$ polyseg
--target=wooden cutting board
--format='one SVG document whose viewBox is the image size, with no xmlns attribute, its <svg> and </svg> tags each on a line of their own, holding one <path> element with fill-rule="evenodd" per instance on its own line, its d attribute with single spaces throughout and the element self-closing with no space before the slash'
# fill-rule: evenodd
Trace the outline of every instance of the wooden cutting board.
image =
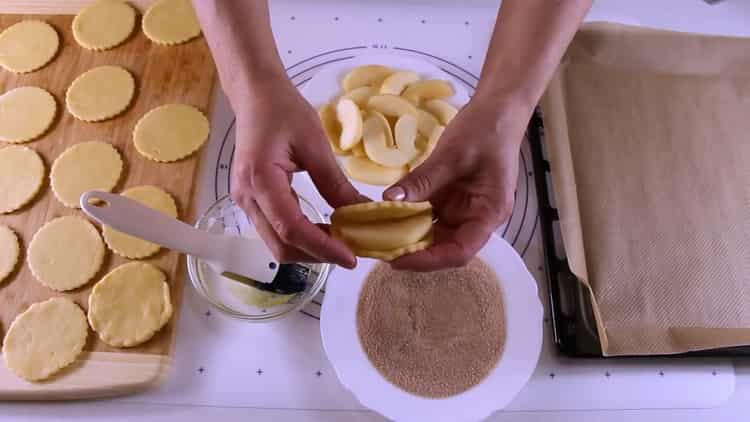
<svg viewBox="0 0 750 422">
<path fill-rule="evenodd" d="M 125 163 L 123 175 L 114 191 L 119 192 L 130 187 L 148 184 L 159 186 L 172 194 L 177 202 L 181 220 L 190 222 L 194 221 L 191 199 L 200 153 L 175 163 L 163 164 L 144 159 L 134 148 L 131 133 L 137 120 L 149 110 L 161 104 L 176 102 L 190 104 L 208 114 L 215 69 L 205 40 L 200 38 L 179 46 L 165 47 L 150 43 L 139 27 L 123 45 L 104 52 L 92 52 L 77 46 L 71 32 L 72 15 L 15 15 L 7 13 L 75 13 L 84 2 L 43 1 L 17 2 L 4 0 L 0 7 L 0 30 L 25 18 L 42 19 L 54 26 L 61 38 L 61 50 L 52 62 L 40 70 L 29 74 L 17 75 L 0 68 L 0 93 L 19 86 L 32 85 L 44 88 L 55 96 L 58 106 L 58 117 L 46 135 L 26 145 L 40 153 L 48 170 L 52 163 L 69 145 L 90 140 L 104 140 L 113 144 L 121 154 Z M 85 351 L 75 363 L 45 383 L 30 383 L 16 377 L 4 364 L 0 364 L 0 399 L 32 399 L 37 400 L 83 398 L 117 395 L 140 390 L 157 382 L 168 370 L 185 278 L 184 258 L 174 252 L 164 250 L 146 261 L 156 265 L 168 275 L 175 312 L 170 322 L 152 339 L 143 345 L 128 349 L 112 348 L 101 342 L 92 330 Z M 111 120 L 98 123 L 88 123 L 76 120 L 65 109 L 64 95 L 69 84 L 81 73 L 98 65 L 119 65 L 128 69 L 135 77 L 137 86 L 135 99 L 125 113 Z M 69 293 L 57 293 L 40 284 L 32 275 L 23 256 L 14 273 L 0 285 L 0 335 L 4 335 L 13 319 L 30 305 L 53 296 L 65 296 L 87 309 L 88 296 L 95 282 L 112 269 L 127 261 L 108 250 L 102 269 L 90 283 Z M 8 225 L 19 234 L 23 249 L 27 248 L 33 235 L 45 222 L 62 215 L 83 215 L 80 211 L 66 208 L 56 199 L 47 182 L 30 204 L 13 213 L 0 215 L 0 224 Z"/>
</svg>

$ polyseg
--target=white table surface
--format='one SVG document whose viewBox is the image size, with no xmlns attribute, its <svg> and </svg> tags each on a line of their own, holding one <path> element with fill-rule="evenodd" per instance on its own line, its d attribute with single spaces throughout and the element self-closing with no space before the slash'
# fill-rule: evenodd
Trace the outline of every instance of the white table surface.
<svg viewBox="0 0 750 422">
<path fill-rule="evenodd" d="M 136 419 L 140 421 L 182 421 L 197 420 L 242 421 L 376 421 L 382 420 L 379 416 L 368 412 L 299 410 L 198 406 L 152 405 L 101 400 L 91 402 L 57 403 L 0 403 L 0 421 L 46 421 L 73 418 L 82 421 L 114 421 Z M 717 34 L 750 36 L 750 0 L 727 0 L 713 7 L 706 7 L 701 0 L 627 0 L 595 0 L 595 4 L 587 18 L 588 21 L 604 20 L 676 30 Z M 656 410 L 622 409 L 603 411 L 525 412 L 502 412 L 492 416 L 491 421 L 624 421 L 635 420 L 642 421 L 657 420 L 666 422 L 707 420 L 716 421 L 745 421 L 750 410 L 750 362 L 735 360 L 736 384 L 735 394 L 722 406 L 711 409 L 668 409 Z M 497 3 L 497 0 L 461 0 L 469 7 Z M 426 7 L 450 0 L 407 0 L 414 4 L 422 4 Z M 341 4 L 343 15 L 348 0 L 328 0 Z M 289 1 L 277 0 L 274 4 Z"/>
</svg>

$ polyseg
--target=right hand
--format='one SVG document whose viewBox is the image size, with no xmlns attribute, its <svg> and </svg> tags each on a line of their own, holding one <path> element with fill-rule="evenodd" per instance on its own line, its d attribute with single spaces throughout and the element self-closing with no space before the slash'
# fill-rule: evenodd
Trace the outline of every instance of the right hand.
<svg viewBox="0 0 750 422">
<path fill-rule="evenodd" d="M 307 171 L 324 199 L 334 208 L 365 200 L 350 183 L 337 164 L 315 111 L 283 74 L 254 84 L 250 88 L 228 93 L 236 115 L 236 136 L 231 178 L 231 197 L 251 218 L 259 234 L 277 259 L 283 262 L 330 262 L 349 268 L 356 266 L 356 258 L 350 249 L 341 241 L 332 237 L 324 227 L 311 223 L 301 211 L 298 198 L 291 187 L 292 173 L 300 171 Z"/>
</svg>

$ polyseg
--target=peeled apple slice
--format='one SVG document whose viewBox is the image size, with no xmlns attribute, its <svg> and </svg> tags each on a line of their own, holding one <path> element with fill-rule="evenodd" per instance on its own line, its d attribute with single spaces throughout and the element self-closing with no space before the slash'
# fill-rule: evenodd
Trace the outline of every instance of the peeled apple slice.
<svg viewBox="0 0 750 422">
<path fill-rule="evenodd" d="M 397 148 L 390 148 L 387 143 L 387 138 L 391 136 L 390 127 L 385 117 L 381 114 L 377 112 L 371 112 L 364 124 L 363 137 L 363 144 L 368 157 L 374 162 L 383 166 L 395 168 L 400 168 L 407 164 L 415 158 L 418 153 L 414 145 L 416 134 L 416 120 L 413 116 L 409 115 L 402 116 L 396 124 L 397 131 L 401 125 L 400 133 L 402 145 L 397 142 Z M 406 123 L 400 125 L 403 120 Z"/>
<path fill-rule="evenodd" d="M 432 80 L 428 80 L 416 82 L 408 86 L 403 92 L 402 96 L 414 104 L 421 104 L 419 102 L 447 98 L 453 96 L 455 92 L 452 86 L 447 81 L 434 79 Z"/>
<path fill-rule="evenodd" d="M 324 132 L 335 155 L 347 155 L 347 152 L 342 150 L 338 145 L 341 133 L 341 127 L 337 119 L 335 108 L 330 104 L 326 104 L 319 109 L 318 112 Z"/>
<path fill-rule="evenodd" d="M 458 109 L 453 106 L 449 103 L 442 100 L 437 99 L 435 100 L 426 101 L 423 106 L 426 110 L 434 115 L 439 120 L 441 124 L 446 125 L 453 119 L 458 112 Z"/>
<path fill-rule="evenodd" d="M 417 116 L 418 111 L 416 107 L 408 101 L 401 97 L 393 95 L 383 94 L 371 97 L 368 102 L 368 109 L 382 113 L 382 115 L 399 117 L 406 114 Z"/>
<path fill-rule="evenodd" d="M 361 140 L 363 125 L 362 113 L 355 103 L 351 99 L 343 98 L 337 103 L 336 110 L 337 119 L 341 126 L 341 134 L 339 138 L 339 148 L 344 151 L 348 151 L 357 144 Z"/>
<path fill-rule="evenodd" d="M 406 166 L 399 168 L 392 168 L 379 165 L 366 158 L 358 157 L 351 157 L 344 163 L 344 170 L 350 178 L 360 182 L 372 185 L 387 186 L 397 182 L 409 172 Z"/>
<path fill-rule="evenodd" d="M 436 117 L 431 113 L 421 109 L 418 109 L 417 120 L 419 134 L 423 135 L 425 137 L 429 137 L 435 127 L 440 125 L 440 123 Z"/>
<path fill-rule="evenodd" d="M 423 152 L 409 164 L 410 170 L 413 170 L 424 162 L 431 154 L 434 150 L 438 143 L 445 129 L 445 126 L 438 126 L 433 129 L 433 131 L 427 141 L 427 144 Z"/>
<path fill-rule="evenodd" d="M 378 90 L 374 87 L 370 86 L 363 86 L 352 90 L 343 95 L 344 98 L 348 98 L 355 102 L 360 108 L 364 108 L 367 104 L 370 97 L 377 94 Z"/>
<path fill-rule="evenodd" d="M 388 67 L 380 65 L 365 65 L 354 69 L 345 75 L 342 81 L 342 86 L 345 92 L 348 92 L 363 86 L 379 86 L 386 77 L 387 77 L 394 71 Z"/>
<path fill-rule="evenodd" d="M 400 95 L 408 85 L 419 81 L 419 76 L 416 72 L 408 71 L 400 71 L 392 74 L 383 81 L 380 90 L 380 94 Z"/>
<path fill-rule="evenodd" d="M 418 134 L 418 123 L 415 117 L 407 114 L 400 117 L 394 126 L 393 135 L 395 139 L 396 148 L 412 158 L 409 161 L 419 155 L 415 145 Z"/>
</svg>

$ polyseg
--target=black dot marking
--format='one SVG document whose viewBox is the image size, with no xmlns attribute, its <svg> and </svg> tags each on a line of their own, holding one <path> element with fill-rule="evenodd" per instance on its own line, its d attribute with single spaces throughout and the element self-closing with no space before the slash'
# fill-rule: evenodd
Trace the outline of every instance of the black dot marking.
<svg viewBox="0 0 750 422">
<path fill-rule="evenodd" d="M 260 310 L 263 312 L 261 313 L 265 313 L 268 311 L 265 309 Z"/>
<path fill-rule="evenodd" d="M 276 263 L 272 262 L 271 261 L 268 265 L 271 270 L 272 270 L 276 269 L 277 265 Z"/>
<path fill-rule="evenodd" d="M 532 176 L 533 173 L 532 172 L 528 172 L 528 176 Z"/>
<path fill-rule="evenodd" d="M 256 372 L 259 376 L 263 374 L 263 373 L 262 369 L 258 369 Z"/>
<path fill-rule="evenodd" d="M 664 372 L 663 371 L 659 371 L 658 375 L 663 377 L 664 376 Z"/>
<path fill-rule="evenodd" d="M 611 373 L 607 371 L 606 373 L 605 371 L 605 377 L 610 377 L 611 375 Z"/>
<path fill-rule="evenodd" d="M 377 21 L 379 22 L 383 22 L 383 19 L 382 18 L 378 18 Z"/>
<path fill-rule="evenodd" d="M 473 57 L 472 55 L 469 55 L 468 58 L 469 59 L 471 60 Z"/>
<path fill-rule="evenodd" d="M 322 376 L 322 372 L 319 370 L 315 373 L 318 377 Z"/>
<path fill-rule="evenodd" d="M 288 50 L 287 52 L 288 54 L 292 54 L 292 50 Z"/>
<path fill-rule="evenodd" d="M 201 373 L 201 374 L 206 370 L 202 367 L 199 367 L 197 370 L 197 372 Z"/>
<path fill-rule="evenodd" d="M 422 24 L 426 24 L 426 20 L 424 19 L 422 19 L 421 22 Z"/>
<path fill-rule="evenodd" d="M 542 320 L 546 323 L 550 322 L 549 321 L 549 318 L 546 318 L 546 317 Z"/>
<path fill-rule="evenodd" d="M 715 371 L 712 371 L 712 375 L 715 376 L 717 375 L 717 371 L 713 370 Z"/>
<path fill-rule="evenodd" d="M 465 21 L 464 24 L 465 25 L 467 26 L 471 24 L 470 23 L 469 21 Z"/>
<path fill-rule="evenodd" d="M 291 20 L 296 20 L 296 17 L 295 16 L 291 16 L 290 19 Z"/>
<path fill-rule="evenodd" d="M 541 267 L 540 265 L 538 268 L 539 271 L 542 271 L 543 269 L 542 265 Z"/>
<path fill-rule="evenodd" d="M 208 310 L 205 312 L 205 316 L 209 317 L 210 315 L 211 317 L 211 312 L 212 311 Z"/>
<path fill-rule="evenodd" d="M 550 378 L 554 378 L 556 376 L 555 373 L 550 373 L 549 376 Z"/>
<path fill-rule="evenodd" d="M 339 17 L 334 17 L 334 21 L 339 21 Z"/>
</svg>

